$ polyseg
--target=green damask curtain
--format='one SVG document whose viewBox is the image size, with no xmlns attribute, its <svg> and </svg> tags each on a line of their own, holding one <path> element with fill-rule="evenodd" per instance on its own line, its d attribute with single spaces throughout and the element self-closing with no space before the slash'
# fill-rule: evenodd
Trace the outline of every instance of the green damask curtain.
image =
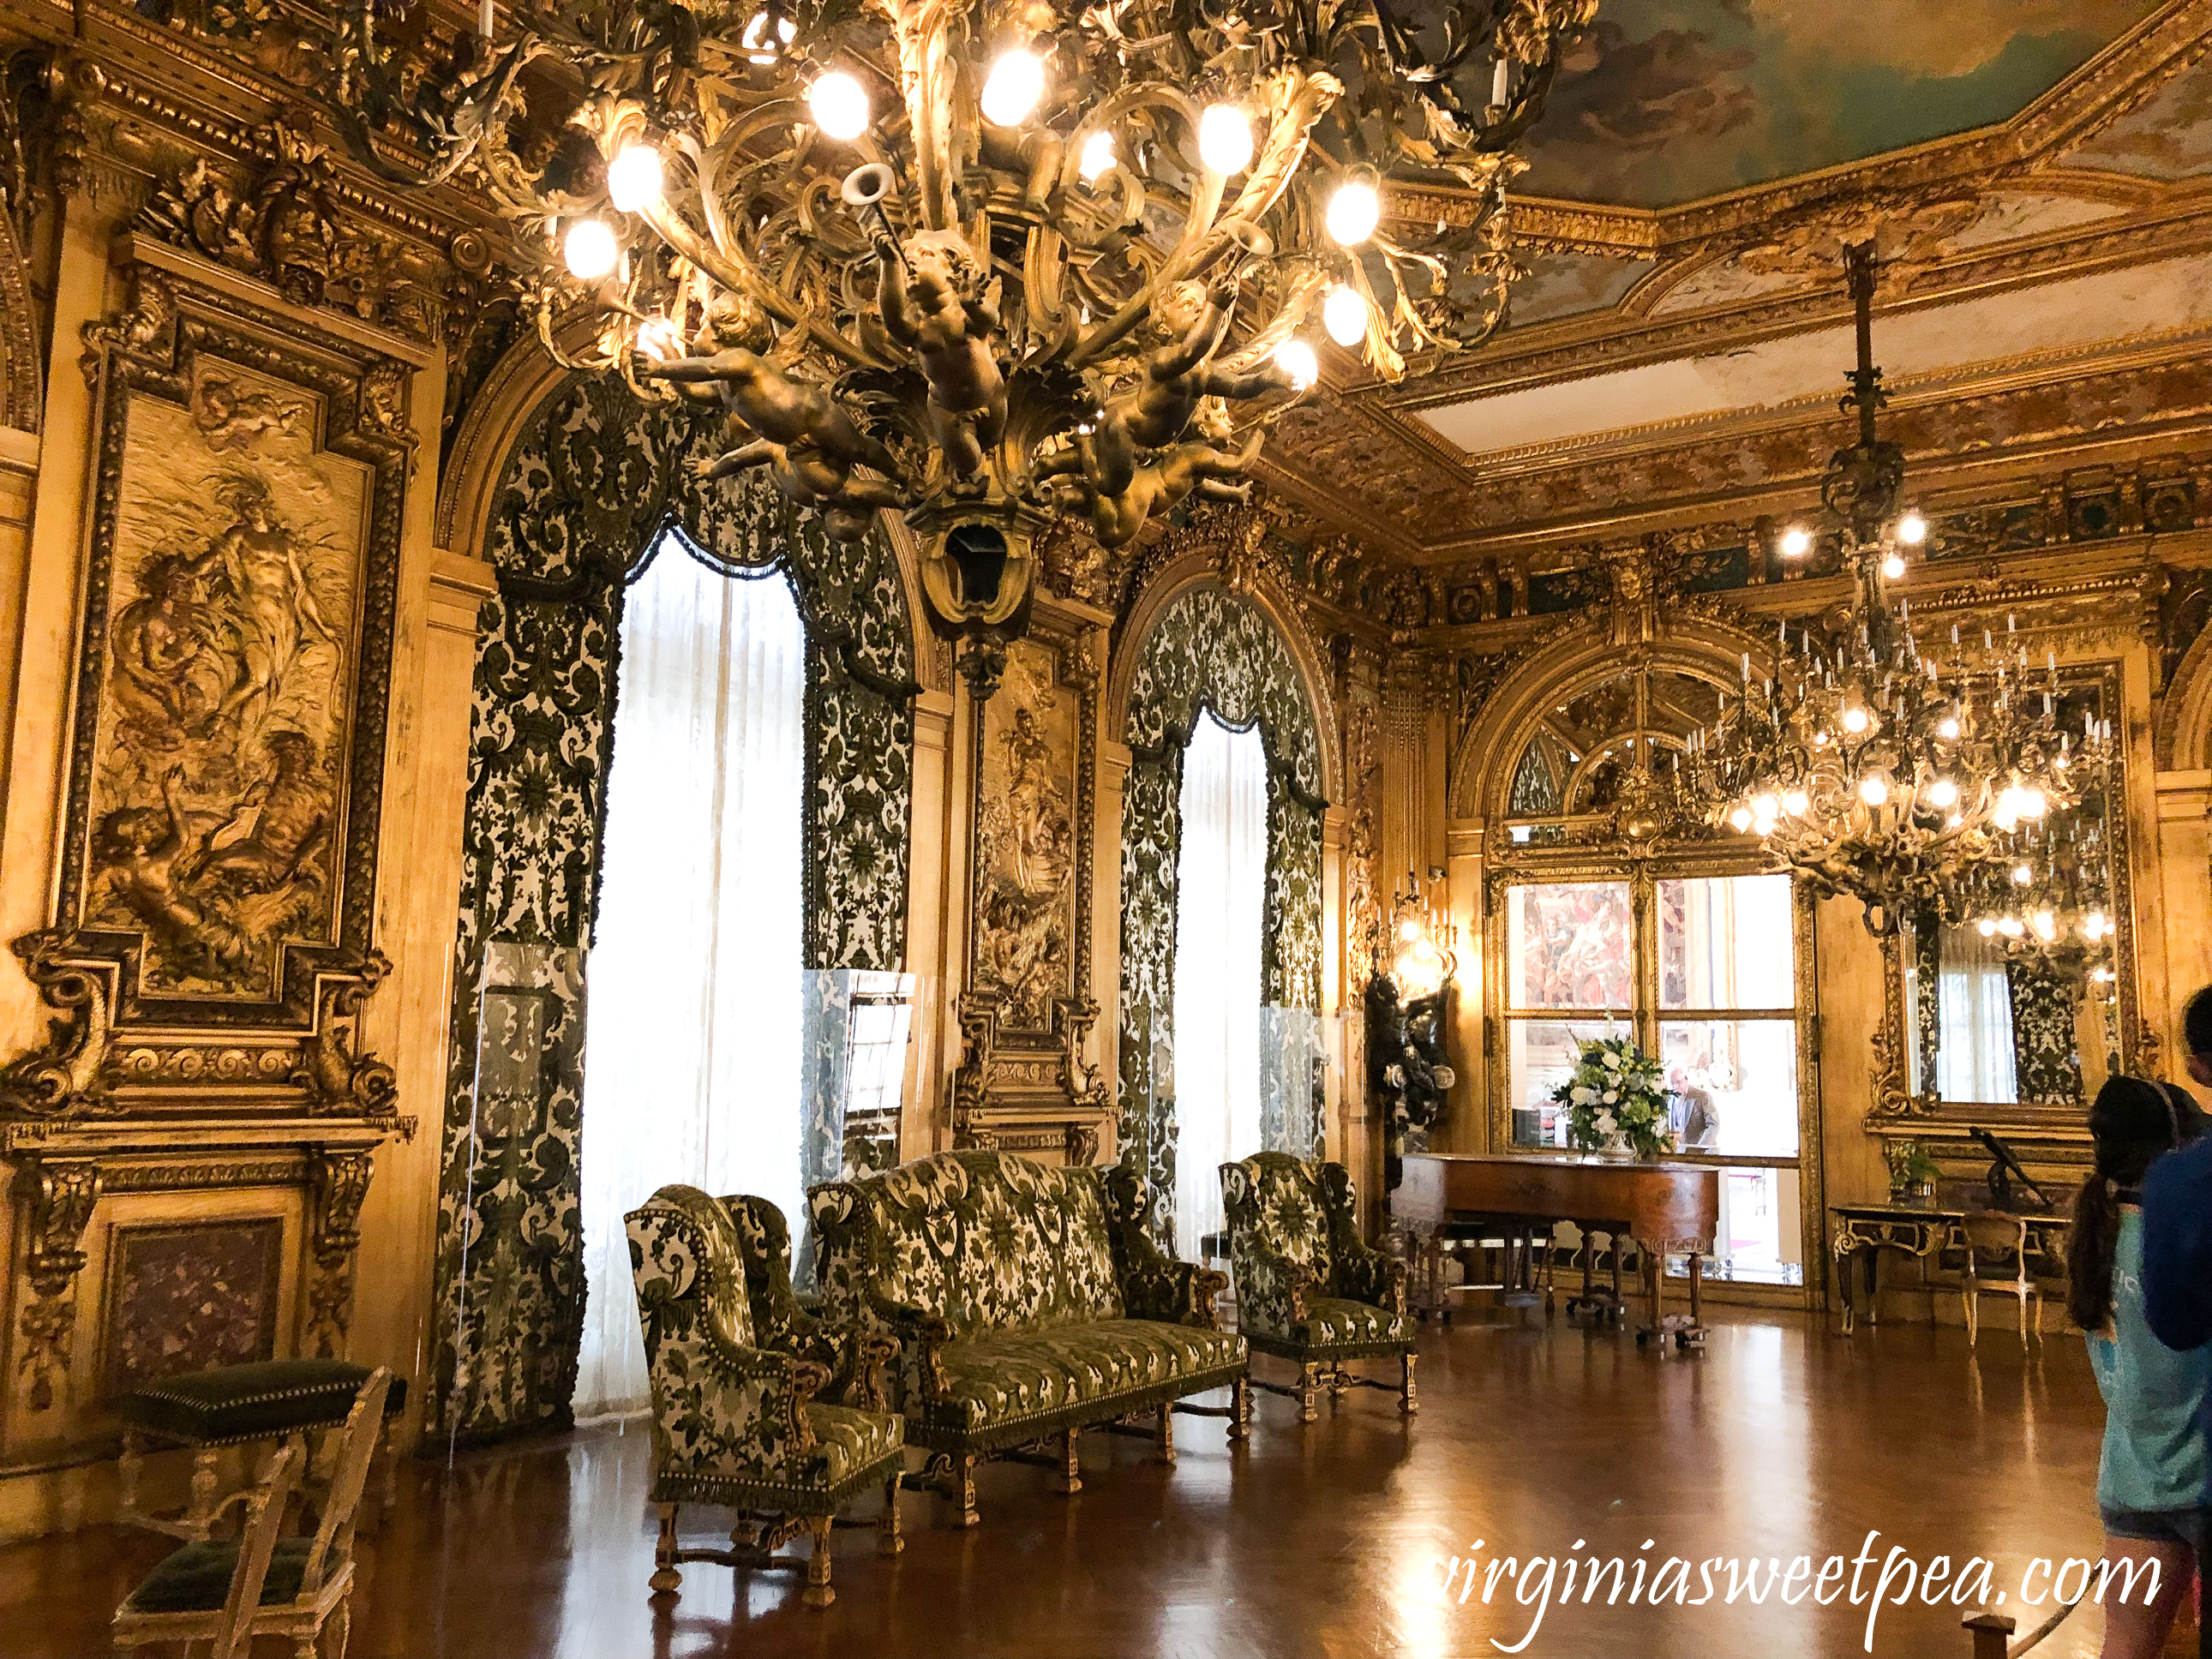
<svg viewBox="0 0 2212 1659">
<path fill-rule="evenodd" d="M 1192 589 L 1169 605 L 1146 640 L 1133 677 L 1124 738 L 1133 755 L 1123 794 L 1119 1096 L 1119 1134 L 1122 1159 L 1145 1174 L 1152 1193 L 1151 1230 L 1164 1241 L 1171 1237 L 1176 1176 L 1173 1111 L 1155 1071 L 1172 1044 L 1171 1019 L 1182 757 L 1195 719 L 1207 708 L 1238 729 L 1258 724 L 1268 763 L 1268 826 L 1262 975 L 1268 1002 L 1317 1010 L 1321 998 L 1322 781 L 1320 731 L 1288 647 L 1265 611 L 1225 589 Z"/>
<path fill-rule="evenodd" d="M 586 376 L 550 398 L 527 423 L 505 471 L 484 548 L 501 586 L 480 613 L 436 1259 L 438 1343 L 432 1381 L 439 1431 L 475 1440 L 568 1421 L 585 1294 L 577 1165 L 581 1126 L 582 962 L 594 918 L 623 585 L 671 526 L 708 564 L 756 569 L 781 558 L 791 573 L 806 626 L 805 965 L 895 969 L 902 965 L 913 754 L 913 638 L 894 556 L 883 535 L 838 544 L 803 522 L 757 474 L 744 488 L 701 488 L 692 463 L 719 440 L 717 427 L 680 409 L 638 404 L 618 382 Z M 479 1036 L 504 1078 L 526 1077 L 530 1090 L 503 1089 L 497 1113 L 478 1104 Z M 518 946 L 550 963 L 523 994 L 494 981 Z"/>
</svg>

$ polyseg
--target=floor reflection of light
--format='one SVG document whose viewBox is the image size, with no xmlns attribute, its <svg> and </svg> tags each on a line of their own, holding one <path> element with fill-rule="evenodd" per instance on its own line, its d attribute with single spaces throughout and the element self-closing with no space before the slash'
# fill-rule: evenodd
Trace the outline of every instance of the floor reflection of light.
<svg viewBox="0 0 2212 1659">
<path fill-rule="evenodd" d="M 1395 1638 L 1388 1644 L 1393 1653 L 1411 1659 L 1438 1659 L 1462 1650 L 1465 1644 L 1449 1640 L 1450 1612 L 1445 1599 L 1443 1578 L 1451 1555 L 1438 1556 L 1431 1547 L 1409 1547 L 1388 1591 L 1392 1604 L 1388 1613 Z"/>
</svg>

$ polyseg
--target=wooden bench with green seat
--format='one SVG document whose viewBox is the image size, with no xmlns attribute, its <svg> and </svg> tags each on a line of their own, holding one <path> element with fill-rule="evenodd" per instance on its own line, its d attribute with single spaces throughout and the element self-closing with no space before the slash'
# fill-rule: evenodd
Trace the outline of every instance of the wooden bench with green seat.
<svg viewBox="0 0 2212 1659">
<path fill-rule="evenodd" d="M 335 1628 L 324 1659 L 343 1659 L 349 1626 L 355 1522 L 393 1379 L 389 1370 L 379 1367 L 358 1391 L 346 1417 L 326 1500 L 313 1536 L 282 1536 L 285 1512 L 306 1461 L 303 1435 L 293 1434 L 276 1455 L 262 1483 L 239 1494 L 246 1513 L 236 1540 L 187 1542 L 160 1562 L 118 1609 L 113 1622 L 113 1644 L 123 1653 L 155 1643 L 210 1641 L 216 1659 L 248 1652 L 257 1634 L 290 1638 L 301 1653 L 316 1653 L 326 1624 Z"/>
<path fill-rule="evenodd" d="M 336 1358 L 293 1358 L 236 1364 L 178 1374 L 115 1399 L 112 1407 L 123 1424 L 118 1521 L 198 1542 L 210 1539 L 219 1510 L 216 1468 L 222 1449 L 340 1427 L 372 1373 L 367 1366 Z M 138 1509 L 138 1486 L 149 1448 L 167 1445 L 193 1449 L 194 1463 L 188 1507 L 179 1516 L 155 1516 Z M 380 1433 L 387 1454 L 382 1506 L 388 1509 L 396 1497 L 396 1464 L 387 1443 L 391 1426 L 405 1407 L 405 1379 L 393 1377 L 381 1408 Z"/>
</svg>

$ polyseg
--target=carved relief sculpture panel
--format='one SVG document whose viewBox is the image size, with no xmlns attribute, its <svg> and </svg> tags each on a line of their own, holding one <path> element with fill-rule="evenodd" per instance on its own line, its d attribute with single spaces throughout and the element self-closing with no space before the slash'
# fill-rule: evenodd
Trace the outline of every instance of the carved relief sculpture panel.
<svg viewBox="0 0 2212 1659">
<path fill-rule="evenodd" d="M 400 1129 L 392 1069 L 360 1047 L 362 1006 L 388 971 L 371 938 L 404 489 L 413 452 L 407 398 L 420 349 L 366 328 L 319 326 L 295 301 L 141 235 L 116 245 L 126 303 L 86 330 L 83 366 L 95 400 L 57 870 L 47 925 L 10 943 L 54 1016 L 44 1042 L 0 1066 L 0 1158 L 9 1162 L 29 1244 L 10 1293 L 9 1389 L 0 1395 L 0 1441 L 9 1451 L 100 1431 L 96 1397 L 157 1363 L 138 1338 L 146 1299 L 178 1293 L 214 1322 L 189 1334 L 193 1364 L 263 1351 L 342 1352 L 352 1315 L 357 1221 L 378 1141 Z M 304 1188 L 311 1209 L 300 1330 L 276 1332 L 266 1241 L 155 1231 L 110 1262 L 108 1285 L 81 1287 L 87 1232 L 105 1193 L 234 1188 L 250 1178 Z M 104 1302 L 107 1376 L 72 1376 L 83 1297 Z"/>
<path fill-rule="evenodd" d="M 1038 625 L 1029 637 L 1010 643 L 1001 688 L 977 708 L 973 907 L 967 980 L 959 1012 L 965 1052 L 953 1085 L 956 1144 L 1058 1152 L 1073 1161 L 1090 1161 L 1108 1105 L 1105 1086 L 1085 1064 L 1084 1048 L 1098 1013 L 1091 992 L 1090 952 L 1095 776 L 1096 666 L 1085 633 Z"/>
</svg>

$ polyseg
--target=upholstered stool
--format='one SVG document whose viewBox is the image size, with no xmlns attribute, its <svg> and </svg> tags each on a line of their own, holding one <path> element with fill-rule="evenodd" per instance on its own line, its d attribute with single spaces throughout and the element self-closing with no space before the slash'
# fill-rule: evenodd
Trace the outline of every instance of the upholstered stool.
<svg viewBox="0 0 2212 1659">
<path fill-rule="evenodd" d="M 222 1506 L 216 1498 L 219 1449 L 343 1426 L 354 1400 L 371 1374 L 369 1367 L 331 1358 L 295 1358 L 231 1365 L 174 1376 L 112 1402 L 125 1427 L 118 1474 L 121 1491 L 118 1520 L 200 1543 L 209 1540 Z M 155 1516 L 137 1510 L 137 1483 L 149 1445 L 191 1447 L 195 1452 L 190 1503 L 179 1516 Z M 385 1401 L 380 1448 L 386 1457 L 383 1504 L 387 1510 L 396 1499 L 396 1467 L 389 1444 L 390 1426 L 404 1408 L 405 1381 L 393 1378 Z"/>
</svg>

